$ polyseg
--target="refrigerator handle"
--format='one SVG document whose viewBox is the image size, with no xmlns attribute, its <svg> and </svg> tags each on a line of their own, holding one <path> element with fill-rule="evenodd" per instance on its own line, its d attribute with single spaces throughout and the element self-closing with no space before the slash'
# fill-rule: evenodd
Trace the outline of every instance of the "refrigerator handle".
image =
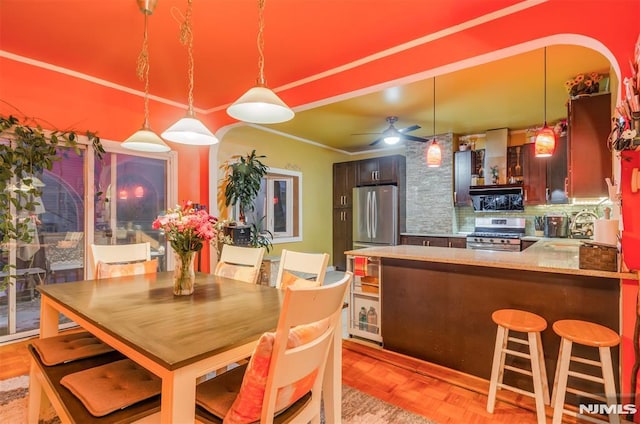
<svg viewBox="0 0 640 424">
<path fill-rule="evenodd" d="M 374 190 L 372 193 L 372 235 L 374 239 L 377 237 L 377 229 L 378 213 L 377 208 L 378 208 L 376 196 L 376 192 Z"/>
<path fill-rule="evenodd" d="M 371 192 L 369 191 L 367 192 L 366 213 L 366 220 L 367 236 L 370 240 L 371 236 L 371 219 L 370 215 L 371 207 Z"/>
</svg>

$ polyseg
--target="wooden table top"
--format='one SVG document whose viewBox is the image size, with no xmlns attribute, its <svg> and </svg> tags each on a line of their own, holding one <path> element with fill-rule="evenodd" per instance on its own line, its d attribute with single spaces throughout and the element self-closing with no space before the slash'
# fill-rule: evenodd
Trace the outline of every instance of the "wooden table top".
<svg viewBox="0 0 640 424">
<path fill-rule="evenodd" d="M 266 331 L 275 331 L 284 294 L 277 289 L 202 273 L 196 273 L 195 294 L 188 296 L 174 296 L 172 291 L 173 271 L 154 274 L 38 286 L 42 295 L 67 308 L 142 354 L 153 359 L 163 367 L 173 370 L 207 357 L 256 340 Z"/>
</svg>

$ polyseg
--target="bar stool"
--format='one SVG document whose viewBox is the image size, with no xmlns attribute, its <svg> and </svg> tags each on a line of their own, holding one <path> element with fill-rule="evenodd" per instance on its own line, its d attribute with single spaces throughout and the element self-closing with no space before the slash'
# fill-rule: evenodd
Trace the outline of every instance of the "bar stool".
<svg viewBox="0 0 640 424">
<path fill-rule="evenodd" d="M 547 321 L 540 316 L 526 311 L 511 309 L 504 309 L 493 312 L 492 319 L 498 326 L 493 361 L 487 407 L 488 413 L 493 413 L 498 389 L 503 388 L 535 398 L 537 420 L 539 424 L 546 423 L 545 406 L 550 404 L 549 391 L 541 339 L 541 332 L 547 328 Z M 531 376 L 533 380 L 533 393 L 503 383 L 504 370 L 508 370 Z M 506 354 L 529 359 L 531 364 L 531 371 L 510 365 L 505 365 Z M 508 348 L 508 342 L 517 343 L 528 346 L 529 354 Z M 509 330 L 513 331 L 527 333 L 527 339 L 513 337 L 509 337 Z"/>
<path fill-rule="evenodd" d="M 554 322 L 553 331 L 561 337 L 561 342 L 555 378 L 552 403 L 554 408 L 553 424 L 561 424 L 563 413 L 574 416 L 578 414 L 564 408 L 564 404 L 566 392 L 595 399 L 604 402 L 609 406 L 617 404 L 616 392 L 610 348 L 620 344 L 620 337 L 616 332 L 604 326 L 589 322 L 577 320 L 562 320 Z M 567 387 L 568 376 L 600 383 L 604 385 L 605 397 Z M 572 356 L 572 347 L 573 343 L 599 348 L 600 361 L 595 361 L 580 357 Z M 602 371 L 602 378 L 597 377 L 579 372 L 569 370 L 571 361 L 600 367 Z M 619 417 L 615 412 L 615 408 L 612 408 L 613 412 L 609 414 L 609 423 L 620 423 Z M 594 419 L 590 417 L 590 421 L 601 422 L 607 421 Z"/>
</svg>

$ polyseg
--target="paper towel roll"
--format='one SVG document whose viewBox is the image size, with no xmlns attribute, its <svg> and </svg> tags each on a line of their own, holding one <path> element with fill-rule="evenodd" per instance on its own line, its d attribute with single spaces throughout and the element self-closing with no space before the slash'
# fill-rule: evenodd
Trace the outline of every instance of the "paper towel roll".
<svg viewBox="0 0 640 424">
<path fill-rule="evenodd" d="M 612 245 L 617 245 L 618 238 L 617 237 L 619 222 L 618 220 L 597 219 L 594 223 L 594 241 L 600 243 Z"/>
</svg>

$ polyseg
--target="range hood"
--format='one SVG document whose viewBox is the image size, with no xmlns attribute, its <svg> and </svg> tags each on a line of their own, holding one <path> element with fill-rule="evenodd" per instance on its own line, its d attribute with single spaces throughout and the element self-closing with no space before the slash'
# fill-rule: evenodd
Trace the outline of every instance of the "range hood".
<svg viewBox="0 0 640 424">
<path fill-rule="evenodd" d="M 498 184 L 503 184 L 507 182 L 507 149 L 509 134 L 508 128 L 502 128 L 496 129 L 487 130 L 485 137 L 485 157 L 483 166 L 485 171 L 484 175 L 486 184 L 491 182 L 491 169 L 494 165 L 498 167 Z"/>
<path fill-rule="evenodd" d="M 472 202 L 474 212 L 524 212 L 524 193 L 522 185 L 514 184 L 505 184 L 503 185 L 479 186 L 471 186 L 469 192 Z"/>
</svg>

